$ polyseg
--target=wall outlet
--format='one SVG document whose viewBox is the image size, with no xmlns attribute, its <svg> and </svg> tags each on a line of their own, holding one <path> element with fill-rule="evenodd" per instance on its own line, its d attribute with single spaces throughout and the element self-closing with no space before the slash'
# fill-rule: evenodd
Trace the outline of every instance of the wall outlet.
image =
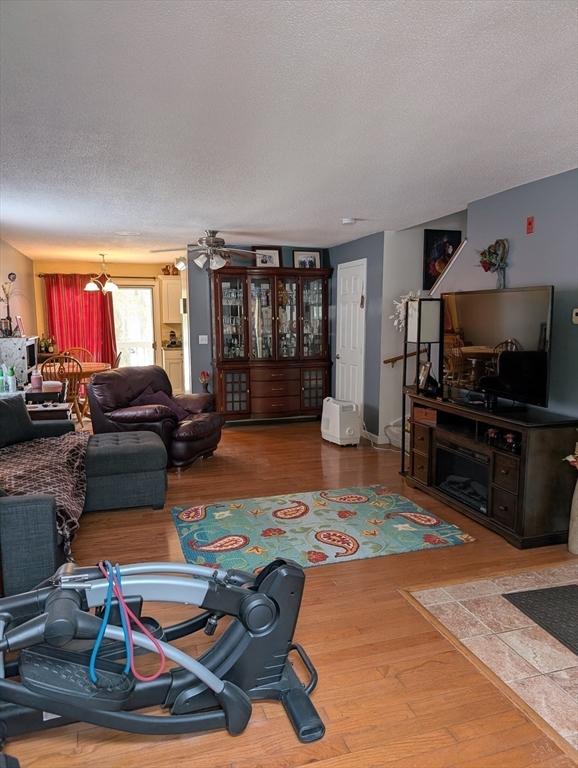
<svg viewBox="0 0 578 768">
<path fill-rule="evenodd" d="M 208 345 L 209 341 L 208 339 L 208 335 L 199 335 L 198 337 L 198 341 L 199 345 Z"/>
<path fill-rule="evenodd" d="M 578 307 L 576 308 L 574 308 L 572 312 L 572 322 L 574 325 L 578 325 Z"/>
</svg>

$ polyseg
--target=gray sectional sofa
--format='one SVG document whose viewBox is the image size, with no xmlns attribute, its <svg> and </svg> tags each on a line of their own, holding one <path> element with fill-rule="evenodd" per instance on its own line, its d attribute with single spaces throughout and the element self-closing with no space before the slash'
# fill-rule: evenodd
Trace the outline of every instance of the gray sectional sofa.
<svg viewBox="0 0 578 768">
<path fill-rule="evenodd" d="M 93 435 L 89 438 L 86 457 L 87 490 L 83 512 L 91 512 L 145 506 L 162 509 L 165 501 L 167 452 L 161 438 L 150 432 Z M 0 496 L 0 594 L 14 594 L 31 588 L 54 573 L 64 560 L 62 543 L 56 529 L 56 511 L 54 498 L 50 495 L 37 494 L 17 496 Z M 75 429 L 71 421 L 33 421 L 34 438 L 59 436 Z M 106 553 L 94 553 L 96 561 Z"/>
</svg>

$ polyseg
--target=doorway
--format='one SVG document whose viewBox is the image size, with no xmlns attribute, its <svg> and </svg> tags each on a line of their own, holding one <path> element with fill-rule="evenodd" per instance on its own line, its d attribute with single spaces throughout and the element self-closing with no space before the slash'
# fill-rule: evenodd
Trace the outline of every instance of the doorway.
<svg viewBox="0 0 578 768">
<path fill-rule="evenodd" d="M 367 263 L 366 258 L 338 265 L 337 274 L 336 341 L 336 399 L 355 402 L 363 414 L 364 392 L 365 331 L 365 294 Z"/>
<path fill-rule="evenodd" d="M 113 296 L 114 319 L 117 347 L 117 351 L 121 353 L 119 367 L 155 365 L 156 354 L 153 286 L 119 285 L 118 289 Z"/>
</svg>

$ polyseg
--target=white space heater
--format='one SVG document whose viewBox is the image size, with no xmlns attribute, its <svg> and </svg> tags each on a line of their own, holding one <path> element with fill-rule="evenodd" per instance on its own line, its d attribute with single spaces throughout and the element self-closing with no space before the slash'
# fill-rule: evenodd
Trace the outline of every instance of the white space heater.
<svg viewBox="0 0 578 768">
<path fill-rule="evenodd" d="M 361 433 L 361 418 L 359 406 L 354 403 L 327 397 L 323 402 L 321 429 L 322 438 L 330 442 L 340 445 L 359 445 Z"/>
</svg>

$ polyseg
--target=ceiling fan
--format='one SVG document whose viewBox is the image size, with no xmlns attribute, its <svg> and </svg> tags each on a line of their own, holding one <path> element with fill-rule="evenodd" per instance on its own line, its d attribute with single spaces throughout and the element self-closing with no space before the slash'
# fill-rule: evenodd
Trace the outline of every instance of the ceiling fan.
<svg viewBox="0 0 578 768">
<path fill-rule="evenodd" d="M 183 251 L 187 251 L 187 256 L 178 257 L 175 261 L 175 266 L 180 270 L 184 270 L 187 266 L 189 257 L 202 270 L 205 266 L 214 271 L 227 265 L 234 256 L 255 259 L 255 252 L 243 249 L 227 247 L 223 238 L 218 236 L 218 231 L 206 229 L 204 235 L 197 240 L 197 245 L 189 244 L 184 248 L 151 250 L 150 253 L 165 253 Z"/>
</svg>

